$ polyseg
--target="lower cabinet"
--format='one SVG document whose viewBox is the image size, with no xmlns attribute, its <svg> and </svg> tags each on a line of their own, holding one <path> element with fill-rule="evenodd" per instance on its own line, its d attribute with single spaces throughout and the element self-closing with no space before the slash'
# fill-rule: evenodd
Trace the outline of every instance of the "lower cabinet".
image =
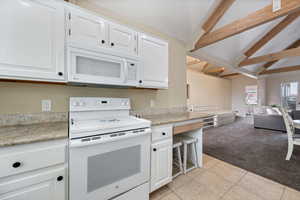
<svg viewBox="0 0 300 200">
<path fill-rule="evenodd" d="M 172 181 L 172 134 L 171 137 L 154 142 L 151 146 L 151 183 L 150 192 L 152 192 L 161 187 L 167 184 Z M 157 133 L 156 132 L 155 129 L 154 127 L 153 134 Z M 159 129 L 163 131 L 165 129 Z M 166 131 L 162 133 L 164 133 L 168 131 L 167 129 Z"/>
<path fill-rule="evenodd" d="M 67 200 L 67 187 L 68 183 L 67 172 L 67 161 L 66 153 L 67 141 L 63 140 L 59 140 L 55 141 L 51 141 L 5 147 L 0 148 L 0 171 L 6 173 L 0 173 L 0 200 Z"/>
<path fill-rule="evenodd" d="M 29 175 L 26 175 L 4 180 L 0 182 L 0 200 L 42 200 L 40 199 L 47 200 L 65 200 L 66 195 L 65 190 L 66 182 L 65 184 L 66 174 L 65 169 L 66 168 L 62 167 L 54 170 L 48 170 L 43 172 L 37 173 L 33 173 Z"/>
</svg>

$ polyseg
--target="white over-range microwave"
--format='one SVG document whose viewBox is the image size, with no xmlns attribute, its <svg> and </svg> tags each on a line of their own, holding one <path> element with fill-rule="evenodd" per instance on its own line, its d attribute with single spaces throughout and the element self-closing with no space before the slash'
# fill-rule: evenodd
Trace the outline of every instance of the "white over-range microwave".
<svg viewBox="0 0 300 200">
<path fill-rule="evenodd" d="M 103 51 L 103 52 L 87 50 L 80 48 L 68 46 L 67 50 L 67 54 L 68 78 L 68 82 L 72 83 L 85 84 L 99 84 L 104 85 L 127 86 L 139 86 L 139 61 L 137 60 L 125 57 L 121 57 L 118 55 L 109 54 Z"/>
</svg>

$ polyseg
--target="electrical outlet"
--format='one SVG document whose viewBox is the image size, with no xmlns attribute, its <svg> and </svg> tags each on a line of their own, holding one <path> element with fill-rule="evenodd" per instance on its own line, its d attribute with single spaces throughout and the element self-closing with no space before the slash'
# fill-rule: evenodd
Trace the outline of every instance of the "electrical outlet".
<svg viewBox="0 0 300 200">
<path fill-rule="evenodd" d="M 273 0 L 273 12 L 275 12 L 281 9 L 281 0 Z"/>
<path fill-rule="evenodd" d="M 42 112 L 50 112 L 51 110 L 51 103 L 52 105 L 51 100 L 43 100 L 41 101 L 42 107 Z"/>
<path fill-rule="evenodd" d="M 155 107 L 155 102 L 152 98 L 150 101 L 150 107 Z"/>
</svg>

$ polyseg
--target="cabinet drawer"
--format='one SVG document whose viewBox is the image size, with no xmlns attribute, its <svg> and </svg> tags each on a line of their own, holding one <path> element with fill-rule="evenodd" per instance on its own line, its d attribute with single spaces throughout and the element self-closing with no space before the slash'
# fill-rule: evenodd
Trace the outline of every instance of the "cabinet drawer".
<svg viewBox="0 0 300 200">
<path fill-rule="evenodd" d="M 172 137 L 173 133 L 172 129 L 172 125 L 164 125 L 162 126 L 156 126 L 152 127 L 152 142 L 155 141 L 157 141 L 170 138 Z"/>
<path fill-rule="evenodd" d="M 26 172 L 37 169 L 44 168 L 55 165 L 65 163 L 66 157 L 66 144 L 61 144 L 49 145 L 49 141 L 44 143 L 21 145 L 4 148 L 0 150 L 0 177 L 4 177 L 14 175 L 20 173 Z"/>
</svg>

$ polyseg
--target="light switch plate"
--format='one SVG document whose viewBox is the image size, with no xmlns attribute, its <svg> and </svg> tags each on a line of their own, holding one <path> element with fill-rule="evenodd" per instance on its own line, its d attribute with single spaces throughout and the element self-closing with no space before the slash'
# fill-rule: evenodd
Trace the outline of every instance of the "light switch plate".
<svg viewBox="0 0 300 200">
<path fill-rule="evenodd" d="M 41 105 L 42 103 L 42 112 L 50 112 L 51 110 L 51 104 L 52 104 L 51 100 L 42 100 Z"/>
<path fill-rule="evenodd" d="M 275 12 L 281 9 L 281 0 L 273 0 L 273 12 Z"/>
</svg>

